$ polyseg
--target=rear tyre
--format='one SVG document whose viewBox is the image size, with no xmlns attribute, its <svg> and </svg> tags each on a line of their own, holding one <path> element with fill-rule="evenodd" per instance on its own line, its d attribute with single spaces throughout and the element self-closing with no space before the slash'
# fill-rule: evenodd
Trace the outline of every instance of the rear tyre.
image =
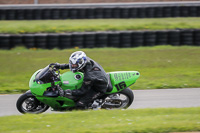
<svg viewBox="0 0 200 133">
<path fill-rule="evenodd" d="M 49 107 L 50 106 L 46 105 L 43 103 L 37 100 L 35 96 L 30 93 L 32 92 L 28 92 L 20 96 L 18 100 L 17 101 L 16 106 L 19 112 L 21 112 L 23 114 L 28 113 L 33 114 L 37 114 L 45 112 Z"/>
<path fill-rule="evenodd" d="M 125 89 L 120 92 L 108 95 L 105 99 L 105 103 L 102 106 L 103 109 L 125 109 L 129 107 L 132 103 L 134 99 L 134 95 L 131 89 L 129 88 L 127 88 Z"/>
</svg>

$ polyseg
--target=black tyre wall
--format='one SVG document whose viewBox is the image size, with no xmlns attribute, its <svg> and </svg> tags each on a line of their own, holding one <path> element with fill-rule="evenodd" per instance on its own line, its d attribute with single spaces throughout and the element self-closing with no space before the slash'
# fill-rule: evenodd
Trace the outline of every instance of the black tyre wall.
<svg viewBox="0 0 200 133">
<path fill-rule="evenodd" d="M 36 34 L 35 37 L 35 46 L 38 48 L 47 48 L 46 42 L 47 40 L 47 34 Z"/>
<path fill-rule="evenodd" d="M 199 17 L 200 15 L 200 6 L 198 6 L 197 9 L 197 17 Z"/>
<path fill-rule="evenodd" d="M 156 18 L 160 18 L 163 17 L 163 7 L 155 7 L 155 16 Z"/>
<path fill-rule="evenodd" d="M 58 9 L 52 9 L 51 12 L 51 19 L 60 19 L 61 18 L 60 15 L 60 10 Z"/>
<path fill-rule="evenodd" d="M 144 33 L 146 32 L 142 31 L 136 31 L 132 33 L 132 47 L 143 46 L 144 44 Z"/>
<path fill-rule="evenodd" d="M 195 45 L 199 46 L 200 39 L 200 31 L 199 29 L 193 30 L 188 29 L 182 30 L 184 29 L 180 30 L 174 30 L 152 31 L 118 31 L 112 32 L 114 31 L 104 32 L 79 32 L 71 33 L 51 34 L 53 33 L 45 34 L 31 34 L 7 35 L 1 34 L 0 37 L 0 48 L 8 49 L 11 48 L 16 47 L 14 46 L 24 45 L 28 48 L 34 47 L 39 48 L 48 48 L 50 49 L 58 47 L 61 48 L 65 48 L 78 47 L 82 48 L 105 47 L 130 47 L 145 46 L 164 45 L 168 44 L 177 46 L 180 45 Z"/>
<path fill-rule="evenodd" d="M 10 43 L 10 35 L 2 34 L 0 36 L 0 48 L 3 49 L 10 49 L 11 48 Z"/>
<path fill-rule="evenodd" d="M 71 45 L 72 47 L 76 47 L 83 48 L 84 46 L 84 42 L 83 44 L 84 38 L 82 33 L 73 33 L 72 36 L 72 40 Z"/>
<path fill-rule="evenodd" d="M 42 12 L 42 19 L 51 19 L 51 10 L 49 9 L 43 9 Z"/>
<path fill-rule="evenodd" d="M 168 44 L 177 46 L 180 45 L 180 31 L 178 30 L 171 30 L 173 31 L 169 31 L 168 34 Z"/>
<path fill-rule="evenodd" d="M 84 37 L 84 47 L 87 48 L 91 48 L 95 47 L 96 39 L 95 37 L 97 36 L 93 33 L 87 33 L 83 35 Z"/>
<path fill-rule="evenodd" d="M 188 9 L 188 13 L 189 11 L 188 16 L 192 17 L 196 17 L 197 15 L 197 8 L 199 7 L 195 6 L 191 6 L 193 7 L 189 6 Z"/>
<path fill-rule="evenodd" d="M 33 9 L 33 19 L 38 20 L 42 19 L 42 9 Z"/>
<path fill-rule="evenodd" d="M 97 32 L 96 35 L 96 40 L 95 47 L 107 47 L 108 45 L 108 33 L 104 32 Z"/>
<path fill-rule="evenodd" d="M 16 20 L 16 10 L 11 9 L 7 9 L 6 12 L 6 19 L 9 20 Z"/>
<path fill-rule="evenodd" d="M 146 18 L 146 8 L 144 7 L 138 7 L 137 10 L 137 14 L 138 18 Z"/>
<path fill-rule="evenodd" d="M 180 7 L 178 6 L 174 6 L 172 7 L 171 8 L 171 13 L 172 17 L 180 17 Z"/>
<path fill-rule="evenodd" d="M 17 8 L 10 8 L 12 7 L 5 8 L 0 9 L 0 20 L 25 20 L 56 19 L 83 19 L 104 18 L 148 18 L 175 17 L 196 17 L 200 16 L 200 5 L 193 5 L 185 4 L 183 5 L 179 5 L 171 6 L 173 5 L 168 5 L 162 6 L 164 5 L 154 6 L 156 5 L 150 6 L 101 6 L 95 7 L 91 6 L 85 7 L 66 7 L 62 6 L 54 7 L 47 7 L 43 6 L 39 7 L 35 7 L 27 8 L 29 7 Z"/>
<path fill-rule="evenodd" d="M 156 45 L 164 45 L 168 44 L 168 31 L 156 31 Z"/>
<path fill-rule="evenodd" d="M 155 8 L 153 7 L 147 7 L 146 10 L 146 17 L 149 18 L 154 18 L 155 16 Z"/>
<path fill-rule="evenodd" d="M 103 8 L 103 14 L 104 12 L 103 17 L 104 18 L 112 18 L 112 10 L 114 9 L 107 7 L 109 8 Z"/>
<path fill-rule="evenodd" d="M 34 10 L 30 9 L 26 9 L 25 11 L 24 9 L 24 16 L 26 20 L 33 20 L 34 19 L 34 15 L 33 14 Z M 37 13 L 37 15 L 38 15 L 38 14 Z"/>
<path fill-rule="evenodd" d="M 130 8 L 129 15 L 130 18 L 137 18 L 138 17 L 137 13 L 138 15 L 138 9 L 136 8 Z"/>
<path fill-rule="evenodd" d="M 60 8 L 60 18 L 63 19 L 69 19 L 69 10 L 67 9 L 62 8 L 61 10 Z"/>
<path fill-rule="evenodd" d="M 22 39 L 23 37 L 23 44 L 28 48 L 32 48 L 37 46 L 33 45 L 35 44 L 35 39 L 34 34 L 27 34 L 23 35 Z"/>
<path fill-rule="evenodd" d="M 186 6 L 181 6 L 180 9 L 180 16 L 183 17 L 188 17 L 189 15 L 188 7 Z"/>
<path fill-rule="evenodd" d="M 70 10 L 69 8 L 69 18 L 72 19 L 77 19 L 78 17 L 78 11 L 75 7 L 75 9 L 71 8 Z"/>
<path fill-rule="evenodd" d="M 120 45 L 120 32 L 111 32 L 109 33 L 108 34 L 108 46 L 111 47 L 119 47 Z"/>
<path fill-rule="evenodd" d="M 199 46 L 200 46 L 200 29 L 196 29 L 198 30 L 194 30 L 194 35 L 193 33 L 194 37 L 194 45 Z"/>
<path fill-rule="evenodd" d="M 121 12 L 122 8 L 114 8 L 112 11 L 112 18 L 121 18 Z"/>
<path fill-rule="evenodd" d="M 63 49 L 67 48 L 71 48 L 72 46 L 71 45 L 71 41 L 72 35 L 70 34 L 60 34 L 59 39 L 59 48 Z M 72 43 L 73 43 L 73 42 L 72 41 Z"/>
<path fill-rule="evenodd" d="M 19 20 L 24 20 L 25 18 L 25 10 L 23 9 L 18 9 L 20 10 L 16 10 L 16 19 Z"/>
<path fill-rule="evenodd" d="M 47 48 L 51 49 L 59 46 L 59 35 L 57 34 L 48 34 L 47 37 Z"/>
<path fill-rule="evenodd" d="M 82 8 L 79 8 L 78 11 L 78 18 L 82 19 L 87 18 L 86 15 L 86 9 Z"/>
<path fill-rule="evenodd" d="M 86 9 L 86 18 L 91 19 L 95 18 L 95 8 L 90 8 Z"/>
<path fill-rule="evenodd" d="M 120 15 L 121 13 L 120 18 L 130 18 L 129 11 L 130 13 L 130 8 L 126 7 L 122 8 L 121 7 L 121 11 Z M 113 16 L 112 17 L 113 19 Z"/>
<path fill-rule="evenodd" d="M 146 31 L 144 34 L 144 46 L 154 46 L 156 42 L 156 32 L 154 31 Z"/>
<path fill-rule="evenodd" d="M 193 30 L 181 30 L 180 39 L 180 44 L 183 45 L 193 45 Z"/>
<path fill-rule="evenodd" d="M 4 9 L 0 9 L 0 20 L 6 20 L 6 10 Z"/>
<path fill-rule="evenodd" d="M 103 8 L 96 8 L 94 14 L 95 12 L 95 18 L 103 18 Z"/>
<path fill-rule="evenodd" d="M 123 31 L 125 32 L 120 32 L 120 47 L 131 47 L 132 41 L 132 32 L 130 31 L 131 32 L 127 31 Z"/>
<path fill-rule="evenodd" d="M 171 17 L 172 15 L 171 10 L 172 12 L 172 8 L 170 7 L 163 7 L 163 17 Z"/>
<path fill-rule="evenodd" d="M 13 47 L 18 46 L 23 44 L 22 41 L 22 35 L 12 35 L 10 38 L 10 46 Z"/>
</svg>

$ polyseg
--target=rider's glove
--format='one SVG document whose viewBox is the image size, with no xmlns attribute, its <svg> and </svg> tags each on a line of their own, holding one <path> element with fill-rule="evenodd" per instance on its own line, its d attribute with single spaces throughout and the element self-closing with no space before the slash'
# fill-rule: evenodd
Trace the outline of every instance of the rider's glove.
<svg viewBox="0 0 200 133">
<path fill-rule="evenodd" d="M 65 96 L 71 96 L 72 95 L 72 91 L 68 89 L 66 90 L 65 91 Z"/>
<path fill-rule="evenodd" d="M 54 68 L 59 69 L 60 68 L 60 64 L 59 63 L 55 63 Z"/>
</svg>

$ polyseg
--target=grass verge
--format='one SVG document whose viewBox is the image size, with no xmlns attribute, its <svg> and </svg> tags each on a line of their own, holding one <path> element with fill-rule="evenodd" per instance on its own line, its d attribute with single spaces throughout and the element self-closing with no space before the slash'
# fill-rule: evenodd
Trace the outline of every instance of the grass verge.
<svg viewBox="0 0 200 133">
<path fill-rule="evenodd" d="M 151 133 L 164 133 L 173 132 L 196 131 L 200 131 L 200 116 L 199 114 L 200 110 L 200 106 L 195 108 L 182 108 L 152 109 L 147 109 L 125 110 L 110 110 L 88 111 L 78 111 L 59 114 L 46 114 L 34 115 L 12 116 L 0 117 L 0 132 L 5 133 L 15 133 L 30 132 L 39 133 L 43 132 L 48 133 L 83 133 Z"/>
<path fill-rule="evenodd" d="M 96 19 L 74 20 L 45 20 L 23 21 L 0 21 L 0 33 L 8 33 L 17 34 L 22 33 L 20 34 L 27 33 L 39 33 L 43 32 L 48 33 L 72 32 L 96 31 L 106 31 L 127 30 L 155 30 L 176 29 L 196 29 L 200 28 L 200 18 L 194 18 L 196 17 L 192 18 L 167 18 L 145 19 Z"/>
<path fill-rule="evenodd" d="M 70 49 L 60 50 L 56 49 L 50 50 L 30 50 L 22 48 L 18 48 L 11 50 L 0 50 L 0 93 L 20 93 L 25 91 L 29 89 L 28 86 L 29 80 L 32 74 L 37 70 L 43 68 L 49 64 L 57 62 L 62 63 L 68 63 L 68 59 L 72 52 L 79 50 L 83 51 L 90 57 L 102 65 L 106 72 L 117 71 L 130 71 L 135 70 L 139 71 L 141 75 L 135 84 L 130 87 L 132 89 L 151 89 L 174 88 L 183 88 L 200 87 L 200 68 L 199 70 L 200 62 L 200 47 L 188 46 L 175 47 L 171 46 L 158 46 L 154 47 L 149 47 L 127 48 L 117 49 L 119 48 L 85 49 Z M 65 70 L 61 72 L 65 72 Z"/>
</svg>

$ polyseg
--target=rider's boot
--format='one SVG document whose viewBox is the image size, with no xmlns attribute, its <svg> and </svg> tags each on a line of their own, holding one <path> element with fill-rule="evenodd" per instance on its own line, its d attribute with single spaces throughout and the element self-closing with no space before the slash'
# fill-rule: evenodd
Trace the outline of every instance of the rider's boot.
<svg viewBox="0 0 200 133">
<path fill-rule="evenodd" d="M 57 88 L 59 95 L 59 96 L 64 97 L 65 95 L 65 91 L 58 85 L 57 84 Z"/>
<path fill-rule="evenodd" d="M 98 99 L 96 100 L 95 100 L 91 106 L 93 110 L 100 110 L 101 108 L 101 103 Z"/>
</svg>

